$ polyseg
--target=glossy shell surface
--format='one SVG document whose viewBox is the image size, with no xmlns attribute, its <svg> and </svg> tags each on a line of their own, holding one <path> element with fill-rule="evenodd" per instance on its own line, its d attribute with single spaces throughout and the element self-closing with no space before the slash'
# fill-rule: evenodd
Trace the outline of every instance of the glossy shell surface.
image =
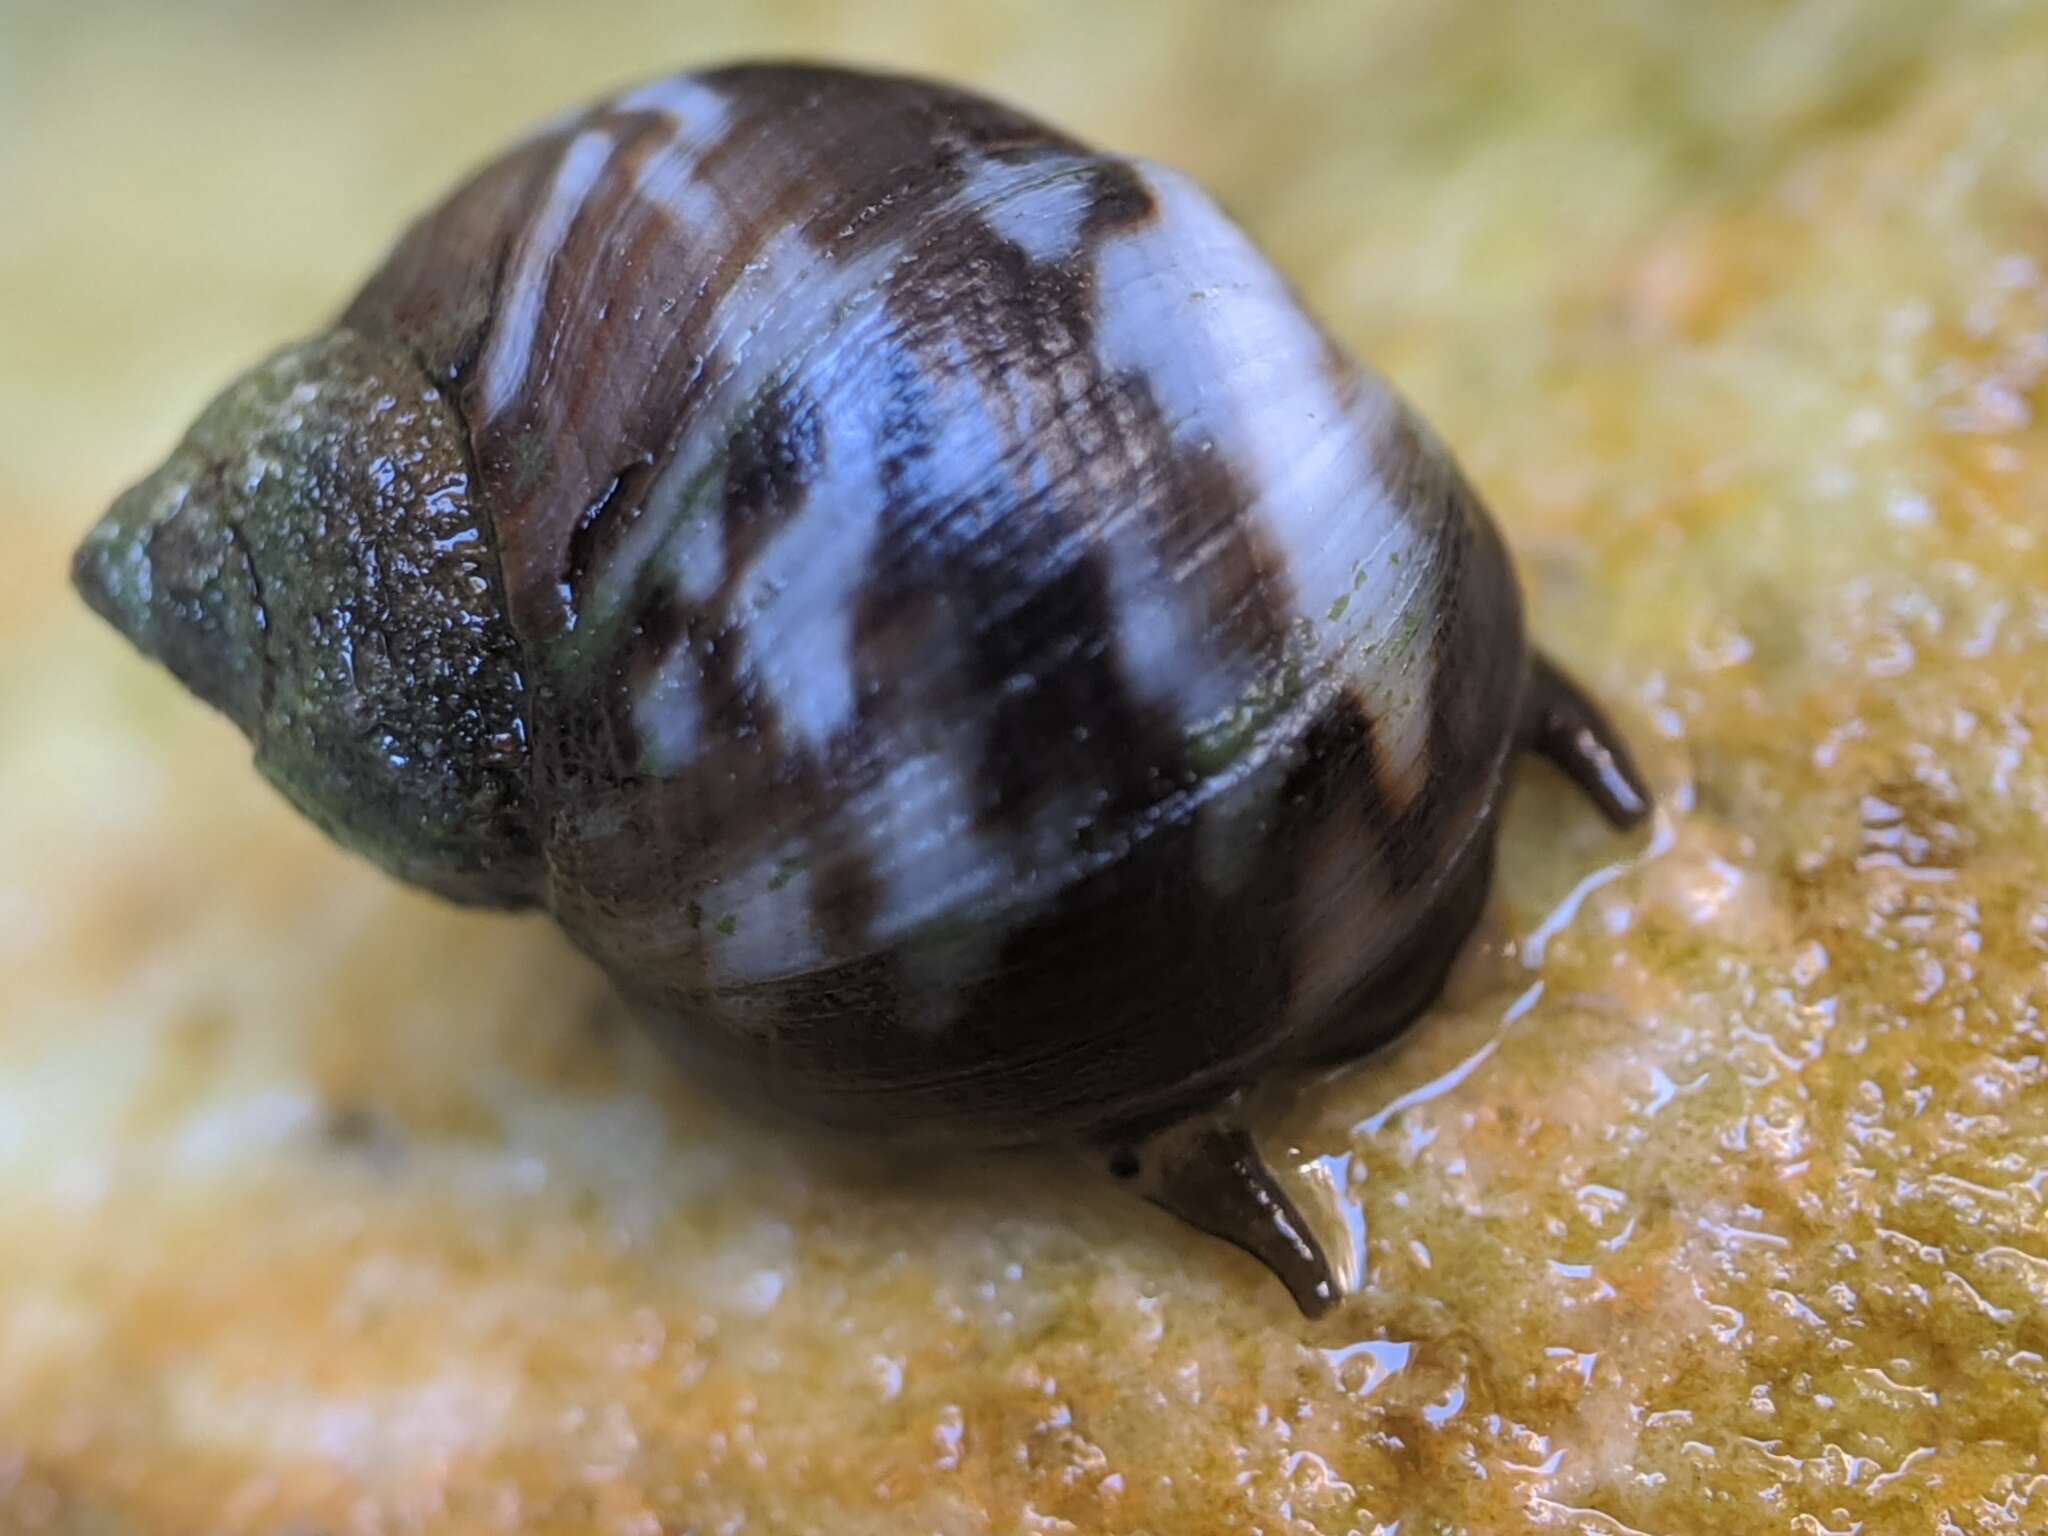
<svg viewBox="0 0 2048 1536">
<path fill-rule="evenodd" d="M 1318 327 L 1243 234 L 1186 178 L 1153 164 L 1101 155 L 987 100 L 920 82 L 807 69 L 751 67 L 657 81 L 553 126 L 484 170 L 410 230 L 342 324 L 419 359 L 465 420 L 527 676 L 547 905 L 641 1002 L 690 1021 L 685 1043 L 828 1118 L 882 1123 L 943 1104 L 997 1140 L 1169 1106 L 1323 1030 L 1357 988 L 1401 968 L 1433 908 L 1468 904 L 1526 675 L 1517 601 L 1498 540 L 1447 457 L 1411 415 Z"/>
</svg>

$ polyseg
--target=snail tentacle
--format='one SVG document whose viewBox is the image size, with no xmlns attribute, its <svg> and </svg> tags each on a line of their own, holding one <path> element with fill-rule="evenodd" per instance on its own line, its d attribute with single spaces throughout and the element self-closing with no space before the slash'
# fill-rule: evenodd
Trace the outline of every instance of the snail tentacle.
<svg viewBox="0 0 2048 1536">
<path fill-rule="evenodd" d="M 1525 705 L 1523 731 L 1529 749 L 1553 763 L 1582 790 L 1600 812 L 1617 828 L 1626 829 L 1640 822 L 1650 809 L 1650 794 L 1626 744 L 1602 711 L 1570 677 L 1539 653 L 1532 653 L 1530 682 Z"/>
<path fill-rule="evenodd" d="M 1219 1107 L 1172 1123 L 1136 1144 L 1115 1148 L 1108 1161 L 1112 1174 L 1133 1185 L 1144 1198 L 1205 1233 L 1218 1237 L 1257 1259 L 1284 1284 L 1304 1316 L 1314 1319 L 1325 1315 L 1343 1299 L 1341 1284 L 1313 1227 L 1287 1193 L 1241 1119 L 1236 1096 Z"/>
</svg>

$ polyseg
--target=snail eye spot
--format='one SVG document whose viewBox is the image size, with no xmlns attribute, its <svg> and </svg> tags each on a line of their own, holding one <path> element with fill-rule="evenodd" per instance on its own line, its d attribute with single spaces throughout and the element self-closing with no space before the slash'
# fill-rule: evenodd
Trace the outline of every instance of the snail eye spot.
<svg viewBox="0 0 2048 1536">
<path fill-rule="evenodd" d="M 1140 1171 L 1140 1162 L 1136 1152 L 1129 1149 L 1120 1149 L 1112 1155 L 1109 1164 L 1109 1171 L 1114 1178 L 1123 1181 L 1134 1179 Z"/>
</svg>

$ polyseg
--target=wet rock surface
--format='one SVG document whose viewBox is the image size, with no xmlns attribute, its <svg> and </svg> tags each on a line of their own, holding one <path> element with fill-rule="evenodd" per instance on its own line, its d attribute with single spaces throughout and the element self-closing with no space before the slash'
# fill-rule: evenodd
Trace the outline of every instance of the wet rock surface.
<svg viewBox="0 0 2048 1536">
<path fill-rule="evenodd" d="M 2048 704 L 2048 22 L 2012 6 L 1504 6 L 1301 6 L 1255 28 L 1232 7 L 1137 6 L 1052 26 L 1034 8 L 972 31 L 935 5 L 853 16 L 782 4 L 734 18 L 630 6 L 596 30 L 533 8 L 307 12 L 228 35 L 143 10 L 90 35 L 33 5 L 1 21 L 0 163 L 15 214 L 0 232 L 9 343 L 0 353 L 0 511 L 12 543 L 0 595 L 0 1526 L 67 1531 L 502 1531 L 2024 1532 L 2048 1528 L 2048 773 L 2037 740 Z M 1653 829 L 1617 839 L 1534 765 L 1510 806 L 1492 915 L 1441 1008 L 1388 1053 L 1276 1097 L 1261 1124 L 1360 1290 L 1314 1326 L 1256 1266 L 1053 1158 L 892 1171 L 740 1121 L 694 1094 L 623 1024 L 597 977 L 542 925 L 444 910 L 333 852 L 258 783 L 240 745 L 78 609 L 62 583 L 70 542 L 223 377 L 283 336 L 316 328 L 407 212 L 533 116 L 678 60 L 798 46 L 965 75 L 1100 140 L 1175 161 L 1207 178 L 1345 336 L 1390 372 L 1457 447 L 1515 545 L 1538 633 L 1630 729 L 1663 802 Z"/>
</svg>

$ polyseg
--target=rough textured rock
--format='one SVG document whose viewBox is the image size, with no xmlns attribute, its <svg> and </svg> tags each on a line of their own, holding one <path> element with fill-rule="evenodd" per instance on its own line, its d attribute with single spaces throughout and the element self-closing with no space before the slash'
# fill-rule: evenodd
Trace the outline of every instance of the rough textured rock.
<svg viewBox="0 0 2048 1536">
<path fill-rule="evenodd" d="M 2048 1025 L 2048 771 L 2034 737 L 2048 719 L 2048 19 L 2011 5 L 1306 4 L 1267 19 L 1165 1 L 1050 20 L 1041 6 L 970 25 L 944 6 L 617 7 L 604 27 L 541 6 L 339 10 L 186 31 L 145 7 L 90 33 L 35 4 L 0 19 L 0 138 L 9 341 L 0 364 L 0 719 L 0 1526 L 69 1531 L 782 1531 L 2023 1532 L 2048 1527 Z M 1459 449 L 1517 549 L 1537 634 L 1617 707 L 1667 802 L 1653 836 L 1615 840 L 1531 767 L 1509 816 L 1491 932 L 1442 1008 L 1390 1054 L 1307 1087 L 1263 1122 L 1368 1278 L 1356 1301 L 1311 1327 L 1253 1264 L 1044 1161 L 892 1175 L 729 1116 L 694 1096 L 611 1016 L 602 983 L 543 927 L 445 910 L 333 852 L 258 783 L 239 744 L 77 608 L 62 581 L 69 543 L 235 365 L 325 320 L 404 216 L 536 113 L 689 59 L 801 48 L 952 73 L 1205 177 L 1345 337 L 1390 372 Z"/>
</svg>

